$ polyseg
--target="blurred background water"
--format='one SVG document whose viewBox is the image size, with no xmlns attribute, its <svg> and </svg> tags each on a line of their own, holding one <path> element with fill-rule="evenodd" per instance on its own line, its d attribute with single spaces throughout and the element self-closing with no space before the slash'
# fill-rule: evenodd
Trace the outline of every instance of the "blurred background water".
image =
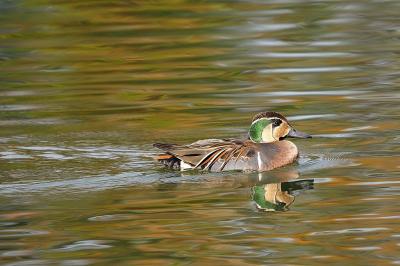
<svg viewBox="0 0 400 266">
<path fill-rule="evenodd" d="M 399 166 L 400 2 L 395 0 L 335 1 L 278 0 L 196 1 L 100 1 L 0 0 L 0 263 L 4 265 L 245 265 L 400 265 L 400 171 Z M 162 169 L 151 157 L 158 152 L 150 145 L 154 142 L 186 143 L 199 139 L 244 136 L 254 113 L 267 110 L 279 111 L 286 115 L 298 129 L 314 135 L 314 139 L 295 141 L 302 153 L 299 162 L 291 166 L 268 173 L 179 173 Z M 259 211 L 255 192 L 275 191 L 286 205 L 275 212 Z M 295 180 L 304 180 L 309 184 L 299 187 Z"/>
</svg>

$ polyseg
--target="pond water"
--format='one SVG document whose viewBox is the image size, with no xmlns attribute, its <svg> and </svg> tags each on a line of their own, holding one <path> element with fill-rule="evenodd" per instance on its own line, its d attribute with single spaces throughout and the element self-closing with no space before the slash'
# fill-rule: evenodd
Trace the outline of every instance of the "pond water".
<svg viewBox="0 0 400 266">
<path fill-rule="evenodd" d="M 400 1 L 308 1 L 304 0 L 172 1 L 14 1 L 0 1 L 0 263 L 4 265 L 369 265 L 400 265 L 400 187 L 399 146 L 400 92 Z M 314 135 L 314 139 L 294 141 L 302 152 L 298 163 L 267 173 L 226 172 L 222 173 L 176 172 L 164 169 L 151 158 L 159 152 L 151 144 L 155 142 L 188 143 L 199 139 L 244 136 L 255 113 L 268 110 L 282 112 L 298 129 Z"/>
</svg>

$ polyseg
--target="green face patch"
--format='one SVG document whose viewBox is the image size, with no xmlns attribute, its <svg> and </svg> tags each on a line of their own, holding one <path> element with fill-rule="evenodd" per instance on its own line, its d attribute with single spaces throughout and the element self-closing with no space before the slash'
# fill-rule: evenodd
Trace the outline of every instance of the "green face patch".
<svg viewBox="0 0 400 266">
<path fill-rule="evenodd" d="M 265 190 L 264 186 L 256 186 L 252 187 L 252 200 L 257 204 L 258 208 L 259 208 L 265 211 L 283 211 L 285 208 L 286 204 L 281 202 L 274 203 L 266 201 L 265 198 Z"/>
<path fill-rule="evenodd" d="M 252 124 L 249 130 L 249 136 L 252 141 L 259 143 L 262 141 L 262 133 L 265 127 L 271 123 L 272 122 L 268 119 L 261 119 Z"/>
</svg>

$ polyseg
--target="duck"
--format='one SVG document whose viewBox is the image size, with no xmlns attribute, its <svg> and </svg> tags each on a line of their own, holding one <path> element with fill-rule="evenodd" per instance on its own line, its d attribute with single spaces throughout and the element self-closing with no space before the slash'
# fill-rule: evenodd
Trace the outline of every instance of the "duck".
<svg viewBox="0 0 400 266">
<path fill-rule="evenodd" d="M 261 185 L 253 186 L 251 189 L 252 200 L 254 201 L 257 209 L 261 211 L 265 211 L 269 212 L 274 211 L 287 211 L 294 202 L 298 192 L 307 190 L 314 189 L 314 179 L 303 179 L 294 181 L 274 183 L 268 183 Z"/>
<path fill-rule="evenodd" d="M 286 138 L 300 138 L 302 139 L 311 138 L 311 135 L 305 133 L 297 130 L 292 126 L 284 116 L 277 112 L 266 111 L 256 114 L 252 119 L 247 138 L 241 139 L 230 138 L 220 139 L 207 139 L 199 140 L 193 143 L 184 145 L 165 143 L 154 143 L 153 146 L 165 152 L 158 155 L 155 159 L 168 168 L 176 170 L 201 170 L 213 172 L 230 171 L 234 170 L 264 172 L 290 164 L 296 161 L 299 156 L 299 152 L 297 146 Z"/>
</svg>

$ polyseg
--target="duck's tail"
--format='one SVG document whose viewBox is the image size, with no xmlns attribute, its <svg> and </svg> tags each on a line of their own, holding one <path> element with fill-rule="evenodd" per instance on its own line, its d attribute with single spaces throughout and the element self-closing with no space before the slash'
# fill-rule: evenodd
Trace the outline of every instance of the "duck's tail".
<svg viewBox="0 0 400 266">
<path fill-rule="evenodd" d="M 181 160 L 172 155 L 168 154 L 161 154 L 155 157 L 155 159 L 159 162 L 161 163 L 168 168 L 176 170 L 180 170 L 180 164 Z"/>
<path fill-rule="evenodd" d="M 180 163 L 182 161 L 173 155 L 167 153 L 165 154 L 161 154 L 156 156 L 155 158 L 157 161 L 161 163 L 168 168 L 178 170 L 180 170 Z M 152 145 L 155 147 L 164 150 L 164 151 L 170 149 L 173 144 L 156 143 Z"/>
</svg>

